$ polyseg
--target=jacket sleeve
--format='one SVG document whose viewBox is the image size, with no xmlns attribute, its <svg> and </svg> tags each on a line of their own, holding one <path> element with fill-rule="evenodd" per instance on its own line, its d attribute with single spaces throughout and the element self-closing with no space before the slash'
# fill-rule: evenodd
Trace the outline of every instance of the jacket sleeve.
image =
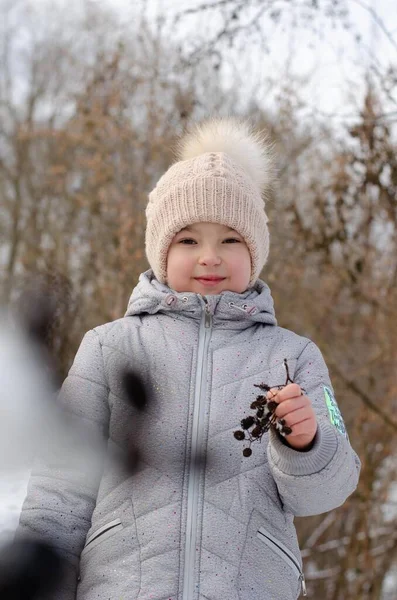
<svg viewBox="0 0 397 600">
<path fill-rule="evenodd" d="M 93 330 L 86 334 L 77 353 L 73 364 L 60 392 L 59 401 L 64 413 L 64 417 L 69 423 L 69 429 L 74 435 L 64 435 L 65 439 L 55 448 L 51 448 L 37 460 L 31 475 L 15 538 L 32 538 L 47 541 L 58 551 L 63 560 L 65 571 L 65 576 L 51 597 L 57 600 L 74 600 L 76 595 L 79 559 L 90 524 L 93 510 L 95 506 L 103 460 L 91 463 L 85 460 L 84 449 L 89 453 L 94 447 L 103 448 L 103 434 L 107 430 L 109 417 L 108 400 L 108 387 L 106 381 L 101 347 L 98 334 Z M 75 433 L 79 428 L 86 433 L 83 441 L 82 436 Z"/>
<path fill-rule="evenodd" d="M 267 452 L 270 467 L 285 508 L 297 516 L 308 516 L 327 512 L 341 505 L 356 488 L 360 470 L 360 461 L 350 444 L 340 411 L 336 403 L 327 368 L 321 353 L 313 342 L 309 342 L 298 358 L 294 381 L 300 385 L 311 400 L 317 416 L 318 428 L 312 448 L 307 452 L 298 451 L 286 445 L 276 432 L 271 431 Z"/>
</svg>

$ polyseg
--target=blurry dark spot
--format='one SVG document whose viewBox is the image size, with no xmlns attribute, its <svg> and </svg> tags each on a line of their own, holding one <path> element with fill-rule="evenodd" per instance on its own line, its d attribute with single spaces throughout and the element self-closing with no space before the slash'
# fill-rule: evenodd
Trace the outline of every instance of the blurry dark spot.
<svg viewBox="0 0 397 600">
<path fill-rule="evenodd" d="M 135 474 L 138 470 L 141 462 L 141 452 L 134 444 L 130 443 L 128 450 L 125 457 L 125 466 L 129 474 L 131 475 Z"/>
<path fill-rule="evenodd" d="M 55 299 L 49 295 L 29 293 L 27 293 L 21 301 L 24 307 L 22 314 L 23 321 L 27 334 L 33 341 L 41 344 L 47 347 L 50 330 L 55 317 L 56 309 Z"/>
<path fill-rule="evenodd" d="M 123 372 L 121 376 L 123 390 L 130 405 L 141 412 L 146 410 L 148 403 L 148 395 L 142 377 L 134 372 L 128 370 Z M 128 446 L 123 461 L 125 467 L 130 475 L 135 474 L 139 469 L 142 459 L 142 450 L 140 447 L 140 432 L 137 428 L 137 424 L 136 419 L 132 419 L 130 425 L 130 429 Z M 145 420 L 149 416 L 145 415 Z M 142 427 L 142 422 L 140 422 L 140 427 Z"/>
<path fill-rule="evenodd" d="M 122 377 L 122 381 L 123 387 L 128 399 L 133 406 L 142 412 L 146 408 L 147 404 L 147 396 L 144 384 L 141 377 L 130 371 L 128 371 L 123 373 Z"/>
<path fill-rule="evenodd" d="M 49 544 L 41 541 L 21 540 L 4 545 L 0 551 L 0 599 L 5 600 L 40 600 L 46 594 L 50 593 L 63 577 L 63 566 L 60 556 Z"/>
<path fill-rule="evenodd" d="M 37 280 L 31 282 L 27 286 L 16 304 L 16 314 L 30 342 L 38 346 L 40 352 L 43 365 L 51 378 L 51 382 L 55 389 L 59 389 L 63 379 L 61 372 L 61 360 L 63 349 L 65 345 L 65 336 L 62 330 L 62 322 L 68 320 L 64 304 L 68 302 L 67 284 L 62 280 L 50 278 L 48 273 L 45 277 L 37 275 Z"/>
</svg>

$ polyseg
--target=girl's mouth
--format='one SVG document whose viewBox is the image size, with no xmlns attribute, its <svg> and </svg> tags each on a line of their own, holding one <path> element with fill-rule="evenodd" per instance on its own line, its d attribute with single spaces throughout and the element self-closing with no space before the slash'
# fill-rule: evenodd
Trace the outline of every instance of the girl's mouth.
<svg viewBox="0 0 397 600">
<path fill-rule="evenodd" d="M 194 278 L 198 281 L 204 285 L 209 287 L 214 286 L 224 280 L 226 278 L 210 277 L 203 277 L 201 278 Z"/>
</svg>

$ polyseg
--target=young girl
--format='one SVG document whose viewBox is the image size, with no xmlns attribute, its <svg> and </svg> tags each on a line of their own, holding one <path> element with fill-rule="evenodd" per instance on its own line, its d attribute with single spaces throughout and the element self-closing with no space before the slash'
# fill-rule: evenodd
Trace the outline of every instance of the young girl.
<svg viewBox="0 0 397 600">
<path fill-rule="evenodd" d="M 71 469 L 50 467 L 34 472 L 21 516 L 20 531 L 49 536 L 67 561 L 68 573 L 54 599 L 63 600 L 294 600 L 306 590 L 293 516 L 315 515 L 339 507 L 357 486 L 360 464 L 350 444 L 334 397 L 326 365 L 318 348 L 309 340 L 277 326 L 269 287 L 258 278 L 268 256 L 269 236 L 264 201 L 272 179 L 272 163 L 268 143 L 241 121 L 215 120 L 205 123 L 181 140 L 180 161 L 169 168 L 150 195 L 147 210 L 146 252 L 151 269 L 140 276 L 124 317 L 86 333 L 62 391 L 62 402 L 95 430 L 107 433 L 108 457 L 101 475 L 83 478 Z M 243 456 L 252 443 L 235 438 L 248 436 L 248 422 L 261 382 L 273 388 L 266 395 L 275 401 L 278 429 L 272 426 Z M 122 374 L 131 369 L 142 377 L 148 393 L 147 409 L 142 412 L 126 401 Z M 132 442 L 139 451 L 140 463 L 133 476 L 113 459 Z"/>
</svg>

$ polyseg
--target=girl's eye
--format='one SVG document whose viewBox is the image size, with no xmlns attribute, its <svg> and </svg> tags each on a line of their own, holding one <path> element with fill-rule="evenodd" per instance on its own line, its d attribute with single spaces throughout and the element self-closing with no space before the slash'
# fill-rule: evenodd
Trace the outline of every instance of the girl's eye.
<svg viewBox="0 0 397 600">
<path fill-rule="evenodd" d="M 184 238 L 178 241 L 179 244 L 192 245 L 197 243 L 196 240 L 195 240 L 191 238 Z M 223 243 L 239 243 L 242 241 L 236 238 L 228 238 L 224 240 Z"/>
<path fill-rule="evenodd" d="M 177 243 L 183 244 L 187 244 L 189 245 L 197 243 L 191 238 L 184 238 L 186 239 L 179 240 L 179 242 Z"/>
</svg>

